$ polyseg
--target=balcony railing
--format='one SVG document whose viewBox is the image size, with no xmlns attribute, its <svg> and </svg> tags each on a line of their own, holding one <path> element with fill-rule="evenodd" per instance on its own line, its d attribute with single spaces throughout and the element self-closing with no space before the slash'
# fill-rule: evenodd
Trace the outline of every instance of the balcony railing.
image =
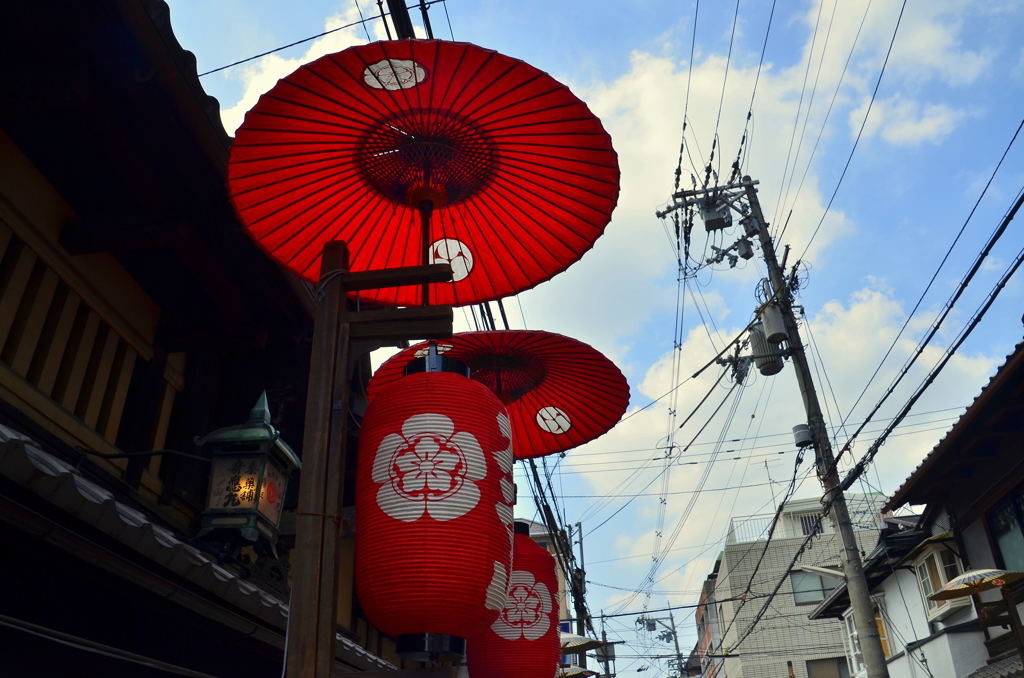
<svg viewBox="0 0 1024 678">
<path fill-rule="evenodd" d="M 774 539 L 800 538 L 812 533 L 833 534 L 833 530 L 829 520 L 822 520 L 819 527 L 817 519 L 818 513 L 814 511 L 805 512 L 783 513 L 774 534 Z M 726 545 L 754 542 L 767 539 L 768 532 L 775 514 L 760 514 L 762 515 L 740 516 L 731 519 L 726 539 Z M 881 518 L 868 502 L 853 500 L 850 503 L 850 511 L 855 530 L 878 529 L 881 525 Z"/>
</svg>

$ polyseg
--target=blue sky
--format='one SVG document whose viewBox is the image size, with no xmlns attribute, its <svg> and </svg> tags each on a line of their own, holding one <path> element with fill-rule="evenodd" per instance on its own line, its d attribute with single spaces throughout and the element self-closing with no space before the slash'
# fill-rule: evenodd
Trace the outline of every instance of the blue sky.
<svg viewBox="0 0 1024 678">
<path fill-rule="evenodd" d="M 744 171 L 761 182 L 760 199 L 770 221 L 781 222 L 792 211 L 784 240 L 808 267 L 798 301 L 806 312 L 804 342 L 812 341 L 830 421 L 858 423 L 882 393 L 1024 185 L 1024 140 L 1017 141 L 917 313 L 857 408 L 849 412 L 950 246 L 1024 115 L 1024 6 L 1010 0 L 908 0 L 868 119 L 864 116 L 896 27 L 902 3 L 873 0 L 777 2 L 759 78 L 757 74 L 771 3 L 701 3 L 694 45 L 694 4 L 653 0 L 606 2 L 448 0 L 451 32 L 441 4 L 430 10 L 436 37 L 468 41 L 523 59 L 569 85 L 602 119 L 620 156 L 623 192 L 612 222 L 594 249 L 568 271 L 530 292 L 506 303 L 513 325 L 564 333 L 594 345 L 615 360 L 630 379 L 634 411 L 674 387 L 673 336 L 677 289 L 674 256 L 655 213 L 671 193 L 685 107 L 689 121 L 686 141 L 697 165 L 706 162 L 722 100 L 718 132 L 724 173 L 737 153 L 754 84 L 758 80 Z M 701 464 L 674 467 L 666 490 L 676 493 L 694 491 L 716 441 L 728 441 L 706 480 L 705 491 L 699 495 L 689 519 L 679 524 L 690 494 L 667 494 L 663 534 L 680 525 L 678 540 L 660 569 L 655 590 L 678 592 L 649 598 L 650 607 L 691 602 L 720 547 L 730 516 L 772 511 L 796 453 L 786 436 L 803 419 L 791 365 L 776 376 L 753 378 L 729 422 L 727 406 L 686 454 Z M 655 477 L 662 461 L 631 477 L 634 468 L 658 455 L 669 431 L 695 406 L 718 376 L 713 369 L 561 461 L 553 478 L 568 522 L 583 524 L 592 611 L 616 609 L 628 594 L 606 586 L 636 587 L 645 576 L 657 538 L 659 496 L 640 496 L 605 524 L 604 520 Z M 1022 335 L 1023 292 L 1018 274 L 914 411 L 914 415 L 882 449 L 863 489 L 893 492 L 957 418 Z M 355 2 L 171 1 L 171 21 L 182 46 L 196 53 L 201 73 L 358 19 Z M 764 268 L 753 261 L 702 272 L 686 294 L 678 373 L 690 375 L 747 324 L 754 305 L 754 288 Z M 201 79 L 208 93 L 219 98 L 229 134 L 259 95 L 304 61 L 368 40 L 359 26 Z M 1024 245 L 1024 221 L 1012 223 L 922 360 L 878 416 L 883 420 L 900 407 Z M 863 133 L 830 209 L 826 210 L 863 122 Z M 521 481 L 519 511 L 529 517 L 533 511 Z M 674 443 L 686 444 L 699 428 L 688 423 Z M 797 497 L 816 496 L 813 477 L 801 485 Z M 366 25 L 372 39 L 384 37 L 378 21 Z M 693 248 L 703 250 L 705 236 L 698 222 Z M 691 615 L 681 640 L 693 647 Z M 622 660 L 620 674 L 645 664 Z M 365 17 L 377 8 L 367 0 L 359 0 Z M 625 607 L 639 611 L 643 595 Z M 859 457 L 871 436 L 854 449 Z"/>
</svg>

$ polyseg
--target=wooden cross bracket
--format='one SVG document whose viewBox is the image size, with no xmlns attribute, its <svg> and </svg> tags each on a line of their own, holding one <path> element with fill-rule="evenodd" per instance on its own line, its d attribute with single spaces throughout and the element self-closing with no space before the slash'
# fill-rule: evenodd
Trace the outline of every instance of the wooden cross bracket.
<svg viewBox="0 0 1024 678">
<path fill-rule="evenodd" d="M 447 263 L 417 266 L 393 268 L 356 272 L 345 272 L 340 275 L 342 287 L 348 292 L 396 287 L 421 284 L 425 282 L 434 283 L 451 282 L 453 277 L 451 266 Z"/>
<path fill-rule="evenodd" d="M 453 333 L 453 310 L 451 306 L 425 306 L 342 313 L 339 318 L 339 323 L 350 323 L 350 338 L 396 339 L 400 340 L 413 338 L 422 339 L 433 339 L 450 338 Z"/>
</svg>

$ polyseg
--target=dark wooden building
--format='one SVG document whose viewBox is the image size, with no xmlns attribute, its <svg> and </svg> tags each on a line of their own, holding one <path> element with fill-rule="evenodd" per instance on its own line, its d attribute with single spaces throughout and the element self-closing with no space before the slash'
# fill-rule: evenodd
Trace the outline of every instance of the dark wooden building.
<svg viewBox="0 0 1024 678">
<path fill-rule="evenodd" d="M 182 49 L 172 33 L 168 6 L 161 0 L 44 0 L 0 5 L 0 656 L 0 674 L 7 676 L 169 676 L 144 664 L 153 660 L 219 677 L 280 675 L 287 617 L 288 571 L 298 477 L 290 482 L 279 541 L 235 544 L 197 541 L 211 467 L 195 439 L 221 427 L 240 424 L 265 390 L 275 430 L 301 455 L 312 321 L 312 300 L 304 284 L 264 255 L 235 221 L 224 182 L 230 140 L 220 121 L 218 101 L 203 93 L 192 54 Z M 372 670 L 397 665 L 393 642 L 369 626 L 354 600 L 349 539 L 339 600 L 338 671 Z"/>
</svg>

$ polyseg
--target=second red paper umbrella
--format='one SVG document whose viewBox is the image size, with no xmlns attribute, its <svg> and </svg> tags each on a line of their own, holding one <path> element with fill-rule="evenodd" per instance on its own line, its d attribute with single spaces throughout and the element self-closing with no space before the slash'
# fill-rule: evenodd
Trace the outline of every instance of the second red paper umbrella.
<svg viewBox="0 0 1024 678">
<path fill-rule="evenodd" d="M 451 339 L 434 342 L 439 354 L 455 359 L 468 366 L 471 378 L 487 386 L 506 405 L 512 425 L 515 457 L 519 459 L 538 457 L 571 449 L 603 435 L 619 421 L 629 404 L 629 386 L 619 369 L 605 356 L 587 344 L 562 335 L 542 331 L 506 330 L 455 334 Z M 370 399 L 383 387 L 401 378 L 410 362 L 426 355 L 429 343 L 425 342 L 406 349 L 389 359 L 378 369 L 370 383 Z"/>
</svg>

